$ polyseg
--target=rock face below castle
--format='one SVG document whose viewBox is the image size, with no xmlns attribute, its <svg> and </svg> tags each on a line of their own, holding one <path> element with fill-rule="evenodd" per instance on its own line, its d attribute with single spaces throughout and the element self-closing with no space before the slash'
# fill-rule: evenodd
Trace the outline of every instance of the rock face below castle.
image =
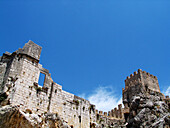
<svg viewBox="0 0 170 128">
<path fill-rule="evenodd" d="M 50 74 L 48 70 L 44 68 L 39 62 L 42 47 L 30 41 L 24 45 L 25 46 L 12 53 L 7 52 L 3 54 L 0 58 L 0 126 L 2 127 L 11 128 L 15 127 L 20 128 L 33 128 L 48 128 L 46 127 L 55 128 L 68 128 L 66 127 L 75 128 L 96 128 L 113 127 L 117 128 L 126 127 L 132 128 L 145 127 L 166 127 L 168 128 L 170 124 L 169 103 L 169 97 L 165 97 L 160 91 L 158 82 L 157 77 L 145 72 L 140 69 L 125 80 L 125 87 L 123 90 L 123 99 L 124 109 L 121 104 L 117 107 L 108 112 L 105 112 L 96 110 L 95 105 L 91 104 L 89 101 L 79 97 L 66 91 L 62 90 L 62 86 L 58 84 L 53 81 Z M 45 75 L 44 83 L 41 87 L 38 82 L 41 73 Z"/>
<path fill-rule="evenodd" d="M 145 72 L 140 69 L 139 68 L 138 72 L 134 72 L 134 74 L 131 74 L 125 81 L 125 89 L 123 89 L 123 101 L 125 108 L 128 111 L 124 113 L 126 122 L 128 123 L 127 126 L 129 128 L 136 128 L 140 127 L 151 128 L 160 128 L 169 127 L 170 122 L 169 103 L 169 98 L 167 95 L 166 99 L 163 94 L 160 91 L 158 82 L 157 77 Z"/>
</svg>

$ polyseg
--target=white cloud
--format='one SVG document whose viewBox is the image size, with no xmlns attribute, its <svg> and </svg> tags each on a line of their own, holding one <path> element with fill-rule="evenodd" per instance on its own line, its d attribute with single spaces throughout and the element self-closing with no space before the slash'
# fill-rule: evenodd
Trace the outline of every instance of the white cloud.
<svg viewBox="0 0 170 128">
<path fill-rule="evenodd" d="M 118 104 L 121 104 L 122 102 L 122 97 L 115 96 L 117 95 L 114 92 L 113 88 L 109 86 L 100 86 L 94 90 L 91 95 L 86 96 L 86 94 L 83 94 L 79 95 L 79 96 L 88 100 L 93 104 L 96 105 L 96 109 L 104 111 L 107 111 L 105 112 L 109 111 L 114 108 L 118 106 Z"/>
<path fill-rule="evenodd" d="M 86 99 L 86 95 L 87 94 L 83 93 L 79 95 L 78 96 L 85 99 Z"/>
<path fill-rule="evenodd" d="M 170 85 L 164 92 L 165 97 L 166 96 L 170 96 Z"/>
</svg>

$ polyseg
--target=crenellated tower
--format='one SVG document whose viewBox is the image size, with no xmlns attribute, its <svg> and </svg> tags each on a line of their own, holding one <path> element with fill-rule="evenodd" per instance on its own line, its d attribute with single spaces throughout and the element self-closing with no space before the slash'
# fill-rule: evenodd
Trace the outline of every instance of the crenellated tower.
<svg viewBox="0 0 170 128">
<path fill-rule="evenodd" d="M 160 92 L 160 90 L 157 77 L 145 71 L 143 71 L 140 69 L 139 68 L 137 73 L 137 71 L 130 75 L 130 78 L 129 75 L 125 81 L 125 90 L 130 86 L 132 86 L 138 83 L 139 83 L 143 86 L 142 87 L 150 89 L 157 92 Z"/>
<path fill-rule="evenodd" d="M 125 88 L 122 89 L 124 109 L 121 104 L 111 110 L 107 112 L 99 111 L 96 109 L 95 105 L 91 104 L 90 101 L 84 99 L 73 94 L 63 90 L 62 86 L 53 81 L 50 72 L 46 69 L 39 63 L 42 47 L 38 45 L 31 41 L 27 42 L 23 48 L 19 48 L 19 49 L 12 53 L 7 52 L 0 56 L 0 107 L 8 105 L 16 106 L 27 115 L 36 114 L 43 119 L 47 113 L 55 113 L 55 115 L 59 115 L 60 118 L 72 128 L 82 128 L 111 127 L 124 127 L 126 122 L 128 122 L 129 127 L 133 126 L 130 123 L 133 118 L 142 110 L 142 112 L 146 110 L 154 109 L 159 110 L 164 100 L 166 104 L 170 106 L 170 100 L 169 96 L 165 97 L 160 91 L 157 77 L 140 69 L 132 74 L 126 78 L 125 83 Z M 153 117 L 160 116 L 160 110 L 159 113 L 155 113 Z M 42 78 L 43 83 L 40 82 L 41 75 L 45 77 Z M 152 115 L 153 113 L 156 111 L 152 111 Z M 143 115 L 147 113 L 142 114 Z"/>
<path fill-rule="evenodd" d="M 140 69 L 137 70 L 139 71 L 135 71 L 134 74 L 132 74 L 126 78 L 125 83 L 125 88 L 122 89 L 123 97 L 123 103 L 125 107 L 126 112 L 125 113 L 125 114 L 130 112 L 129 111 L 130 104 L 132 101 L 133 97 L 138 95 L 139 94 L 143 94 L 144 96 L 148 96 L 154 93 L 155 94 L 163 99 L 165 98 L 163 94 L 160 91 L 160 90 L 157 77 L 145 71 L 143 71 Z"/>
</svg>

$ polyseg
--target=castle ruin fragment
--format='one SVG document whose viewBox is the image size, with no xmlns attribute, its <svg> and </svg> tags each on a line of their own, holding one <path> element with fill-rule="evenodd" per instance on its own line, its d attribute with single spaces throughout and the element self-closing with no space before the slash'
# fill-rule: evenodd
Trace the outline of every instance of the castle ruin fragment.
<svg viewBox="0 0 170 128">
<path fill-rule="evenodd" d="M 42 48 L 38 45 L 31 41 L 29 41 L 25 46 L 12 53 L 6 52 L 0 58 L 0 103 L 1 107 L 7 105 L 18 106 L 21 111 L 31 114 L 34 113 L 38 114 L 40 117 L 44 114 L 49 113 L 57 113 L 64 121 L 69 127 L 74 128 L 88 128 L 107 127 L 105 126 L 114 127 L 115 123 L 119 126 L 124 127 L 131 127 L 135 124 L 130 120 L 138 115 L 138 113 L 144 108 L 141 106 L 133 106 L 132 102 L 140 102 L 139 97 L 143 96 L 147 98 L 152 96 L 157 97 L 160 101 L 164 101 L 169 106 L 169 96 L 165 97 L 160 91 L 157 77 L 144 71 L 140 69 L 132 74 L 125 81 L 125 88 L 122 89 L 123 100 L 124 108 L 122 108 L 122 104 L 118 105 L 118 108 L 114 108 L 108 112 L 98 111 L 93 104 L 86 100 L 68 92 L 62 90 L 62 86 L 54 82 L 49 71 L 42 66 L 39 62 Z M 38 84 L 40 74 L 44 74 L 45 76 L 43 87 Z M 128 122 L 128 125 L 125 123 Z"/>
</svg>

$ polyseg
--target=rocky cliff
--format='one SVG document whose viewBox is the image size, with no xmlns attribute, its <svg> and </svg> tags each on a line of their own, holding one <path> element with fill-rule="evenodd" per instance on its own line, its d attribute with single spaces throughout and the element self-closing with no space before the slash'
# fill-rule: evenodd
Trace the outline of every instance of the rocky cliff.
<svg viewBox="0 0 170 128">
<path fill-rule="evenodd" d="M 142 92 L 137 95 L 136 95 L 132 98 L 132 102 L 130 104 L 130 110 L 127 128 L 164 128 L 169 128 L 170 122 L 170 112 L 168 104 L 165 103 L 156 93 L 152 92 L 151 95 L 147 96 L 145 92 Z"/>
</svg>

